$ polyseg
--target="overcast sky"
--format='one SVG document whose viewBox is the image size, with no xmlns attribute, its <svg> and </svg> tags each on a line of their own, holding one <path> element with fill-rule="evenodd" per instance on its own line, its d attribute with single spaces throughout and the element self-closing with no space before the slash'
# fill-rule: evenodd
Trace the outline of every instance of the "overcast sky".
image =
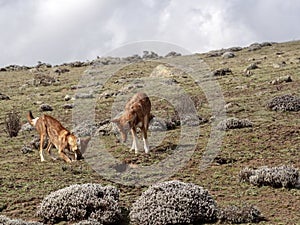
<svg viewBox="0 0 300 225">
<path fill-rule="evenodd" d="M 36 65 L 38 61 L 56 64 L 79 60 L 84 61 L 94 59 L 98 56 L 102 56 L 119 47 L 133 42 L 154 41 L 170 43 L 177 45 L 191 52 L 205 52 L 210 50 L 236 46 L 246 46 L 254 42 L 272 41 L 280 42 L 300 39 L 300 0 L 294 0 L 163 0 L 0 0 L 0 67 L 12 64 L 25 65 Z"/>
</svg>

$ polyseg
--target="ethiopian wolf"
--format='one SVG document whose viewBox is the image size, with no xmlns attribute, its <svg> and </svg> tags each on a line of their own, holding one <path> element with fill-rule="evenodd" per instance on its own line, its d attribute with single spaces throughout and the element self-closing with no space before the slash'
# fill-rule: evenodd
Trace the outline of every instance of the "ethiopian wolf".
<svg viewBox="0 0 300 225">
<path fill-rule="evenodd" d="M 132 134 L 133 140 L 131 150 L 135 149 L 135 153 L 139 152 L 138 151 L 137 128 L 140 128 L 142 132 L 145 153 L 149 153 L 149 146 L 147 138 L 147 134 L 149 125 L 150 118 L 151 104 L 149 97 L 144 93 L 140 92 L 135 94 L 127 103 L 125 106 L 125 109 L 122 115 L 118 118 L 112 120 L 112 122 L 116 124 L 122 136 L 123 142 L 126 142 L 127 138 L 127 134 L 130 128 Z"/>
<path fill-rule="evenodd" d="M 64 153 L 64 149 L 67 149 L 74 153 L 74 161 L 82 157 L 81 153 L 78 147 L 78 143 L 79 139 L 75 138 L 77 137 L 64 127 L 62 126 L 60 122 L 51 116 L 47 115 L 43 115 L 40 117 L 34 118 L 31 111 L 29 111 L 27 117 L 30 124 L 35 127 L 40 136 L 40 157 L 42 162 L 45 161 L 43 153 L 43 144 L 47 135 L 48 137 L 48 144 L 46 149 L 54 161 L 56 158 L 52 155 L 51 150 L 52 144 L 56 147 L 60 156 L 63 160 L 67 162 L 71 162 L 71 159 Z"/>
</svg>

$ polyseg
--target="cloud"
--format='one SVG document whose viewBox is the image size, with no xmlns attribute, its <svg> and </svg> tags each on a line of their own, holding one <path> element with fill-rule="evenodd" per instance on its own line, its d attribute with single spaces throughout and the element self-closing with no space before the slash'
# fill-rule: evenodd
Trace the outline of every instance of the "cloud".
<svg viewBox="0 0 300 225">
<path fill-rule="evenodd" d="M 69 61 L 94 59 L 99 55 L 104 55 L 111 50 L 125 44 L 137 41 L 152 40 L 172 43 L 180 46 L 192 52 L 202 52 L 214 49 L 233 46 L 244 46 L 253 42 L 268 41 L 281 41 L 299 39 L 300 33 L 297 24 L 300 19 L 300 2 L 296 0 L 233 0 L 229 1 L 223 0 L 191 0 L 187 1 L 179 0 L 175 1 L 165 0 L 160 1 L 154 0 L 113 0 L 109 1 L 103 0 L 17 0 L 13 1 L 7 0 L 0 0 L 0 25 L 2 30 L 0 37 L 0 66 L 11 64 L 34 65 L 38 61 L 48 62 L 52 64 L 58 64 Z"/>
<path fill-rule="evenodd" d="M 254 34 L 254 38 L 259 40 L 280 41 L 290 40 L 300 38 L 300 33 L 298 28 L 297 30 L 297 25 L 300 18 L 299 10 L 300 8 L 300 2 L 296 0 L 289 0 L 285 1 L 277 0 L 266 0 L 262 1 L 258 0 L 251 1 L 247 1 L 243 4 L 233 4 L 231 11 L 232 19 L 240 22 L 244 26 L 252 33 Z"/>
</svg>

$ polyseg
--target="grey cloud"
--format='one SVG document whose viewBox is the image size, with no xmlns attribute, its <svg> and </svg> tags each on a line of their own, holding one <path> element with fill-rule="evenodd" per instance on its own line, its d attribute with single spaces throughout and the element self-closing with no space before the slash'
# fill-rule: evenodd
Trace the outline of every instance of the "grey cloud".
<svg viewBox="0 0 300 225">
<path fill-rule="evenodd" d="M 0 37 L 0 66 L 11 64 L 32 65 L 39 61 L 55 64 L 77 60 L 86 60 L 93 59 L 98 55 L 104 55 L 108 52 L 125 44 L 136 41 L 153 40 L 172 43 L 180 46 L 192 52 L 201 52 L 224 47 L 237 46 L 243 46 L 258 41 L 283 41 L 299 38 L 300 30 L 296 28 L 300 17 L 300 2 L 296 0 L 234 0 L 230 1 L 222 0 L 211 1 L 207 0 L 174 1 L 164 0 L 130 0 L 126 1 L 118 0 L 107 1 L 103 0 L 79 0 L 75 1 L 69 0 L 0 0 L 0 25 L 2 30 Z"/>
</svg>

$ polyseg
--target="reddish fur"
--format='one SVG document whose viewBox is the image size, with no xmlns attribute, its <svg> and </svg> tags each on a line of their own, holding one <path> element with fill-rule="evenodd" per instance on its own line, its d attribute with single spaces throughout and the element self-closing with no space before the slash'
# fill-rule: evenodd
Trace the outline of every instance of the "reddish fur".
<svg viewBox="0 0 300 225">
<path fill-rule="evenodd" d="M 150 118 L 151 104 L 149 97 L 144 93 L 137 93 L 129 100 L 125 106 L 125 110 L 121 117 L 118 118 L 111 121 L 117 124 L 122 136 L 123 141 L 125 142 L 127 138 L 126 124 L 128 123 L 129 127 L 134 138 L 136 135 L 137 126 L 141 129 L 143 137 L 147 140 L 147 133 L 149 125 Z"/>
<path fill-rule="evenodd" d="M 48 115 L 44 115 L 37 119 L 35 125 L 33 121 L 34 118 L 30 110 L 27 117 L 30 124 L 35 127 L 40 136 L 40 153 L 41 161 L 44 161 L 43 152 L 43 142 L 48 135 L 49 141 L 47 148 L 48 153 L 52 156 L 50 151 L 53 144 L 57 148 L 60 156 L 67 162 L 71 162 L 70 158 L 64 153 L 64 149 L 68 149 L 74 152 L 77 157 L 75 157 L 75 161 L 79 157 L 81 157 L 81 154 L 78 148 L 76 136 L 68 131 L 65 127 L 63 127 L 59 121 L 52 117 Z"/>
</svg>

